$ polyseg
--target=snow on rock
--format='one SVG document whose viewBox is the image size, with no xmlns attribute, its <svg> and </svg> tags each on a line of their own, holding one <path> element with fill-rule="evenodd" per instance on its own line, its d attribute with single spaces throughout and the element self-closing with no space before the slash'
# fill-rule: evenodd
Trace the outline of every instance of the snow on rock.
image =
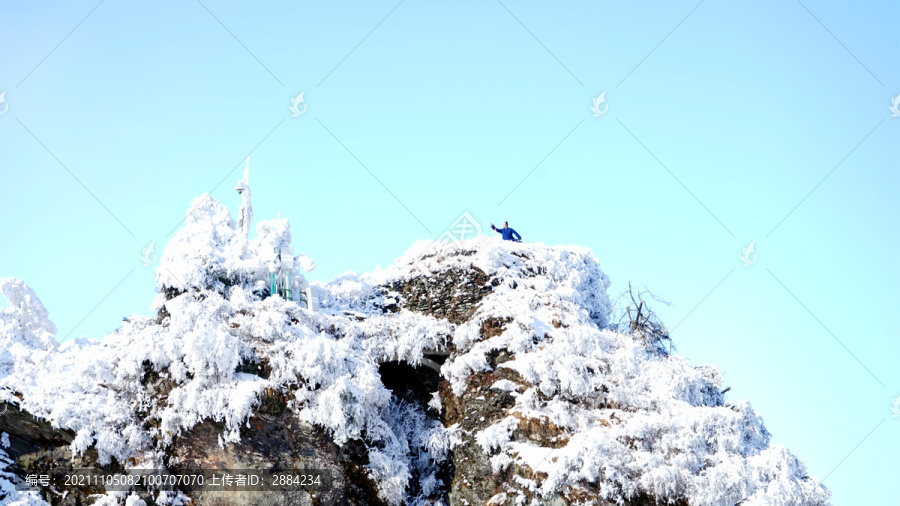
<svg viewBox="0 0 900 506">
<path fill-rule="evenodd" d="M 13 462 L 5 451 L 0 450 L 0 504 L 7 506 L 46 506 L 50 504 L 43 500 L 37 492 L 29 491 L 17 491 L 16 487 L 17 477 L 11 472 L 6 470 Z"/>
<path fill-rule="evenodd" d="M 501 421 L 479 432 L 475 435 L 475 439 L 486 453 L 492 452 L 496 448 L 501 447 L 510 440 L 511 435 L 519 423 L 518 419 L 510 416 Z"/>
<path fill-rule="evenodd" d="M 133 315 L 103 340 L 75 339 L 54 351 L 56 330 L 34 292 L 17 279 L 0 279 L 0 289 L 11 304 L 0 312 L 0 394 L 30 413 L 76 434 L 70 448 L 76 455 L 95 448 L 101 462 L 146 463 L 147 455 L 159 455 L 181 435 L 206 419 L 221 423 L 220 446 L 240 443 L 242 429 L 258 408 L 265 392 L 282 391 L 295 418 L 327 430 L 338 445 L 361 441 L 367 455 L 366 471 L 382 500 L 390 504 L 425 504 L 445 501 L 448 491 L 477 504 L 541 504 L 578 490 L 600 503 L 646 496 L 661 503 L 686 500 L 692 505 L 768 504 L 827 505 L 829 493 L 788 450 L 773 446 L 759 415 L 747 403 L 727 404 L 721 392 L 721 376 L 714 367 L 692 367 L 683 357 L 654 354 L 633 338 L 608 329 L 612 310 L 607 292 L 610 282 L 589 250 L 582 247 L 507 242 L 483 236 L 439 249 L 430 241 L 417 242 L 391 266 L 364 274 L 348 273 L 317 287 L 322 310 L 313 313 L 267 293 L 274 248 L 292 242 L 287 219 L 258 222 L 255 238 L 247 240 L 224 205 L 205 194 L 192 203 L 184 226 L 165 247 L 157 273 L 158 291 L 153 317 Z M 388 361 L 438 368 L 446 386 L 430 395 L 428 405 L 394 395 L 383 384 L 378 365 Z M 110 493 L 99 500 L 111 503 L 144 504 L 136 495 Z M 292 276 L 297 292 L 306 284 L 298 266 Z M 181 497 L 160 495 L 156 503 L 180 503 Z M 460 479 L 443 481 L 451 462 Z M 314 264 L 301 255 L 295 264 L 311 270 Z M 433 286 L 441 286 L 441 297 L 433 297 Z M 43 373 L 27 375 L 37 363 Z"/>
</svg>

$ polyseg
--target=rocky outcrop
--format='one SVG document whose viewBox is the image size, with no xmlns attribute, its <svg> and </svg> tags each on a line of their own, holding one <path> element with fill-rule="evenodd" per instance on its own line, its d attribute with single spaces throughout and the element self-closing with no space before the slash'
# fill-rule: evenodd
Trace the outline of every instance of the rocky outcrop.
<svg viewBox="0 0 900 506">
<path fill-rule="evenodd" d="M 104 385 L 100 395 L 133 401 L 122 416 L 141 425 L 140 451 L 101 466 L 96 433 L 88 431 L 86 450 L 73 455 L 79 435 L 8 404 L 0 406 L 0 431 L 9 434 L 8 456 L 15 462 L 5 470 L 19 477 L 84 468 L 97 473 L 118 473 L 133 465 L 157 464 L 176 475 L 202 469 L 315 469 L 329 475 L 331 487 L 286 491 L 221 493 L 199 484 L 178 487 L 192 505 L 328 505 L 437 504 L 455 506 L 504 505 L 688 506 L 692 504 L 735 504 L 748 489 L 745 475 L 767 475 L 751 483 L 764 505 L 771 494 L 805 498 L 796 504 L 822 505 L 827 494 L 786 451 L 769 448 L 768 434 L 751 407 L 725 406 L 716 371 L 688 366 L 680 357 L 651 355 L 631 337 L 607 330 L 608 280 L 587 250 L 486 244 L 481 252 L 461 248 L 433 261 L 425 275 L 409 259 L 383 277 L 345 277 L 332 284 L 319 314 L 275 298 L 254 299 L 253 291 L 224 283 L 222 293 L 163 289 L 155 318 L 135 318 L 115 358 L 126 363 L 115 378 L 118 390 Z M 42 497 L 52 504 L 92 504 L 104 490 L 95 486 L 45 490 Z M 203 324 L 217 330 L 170 355 L 156 351 L 188 341 L 184 336 Z M 154 339 L 150 354 L 129 356 L 122 350 L 140 339 Z M 196 410 L 186 399 L 224 405 L 223 409 Z M 192 351 L 194 361 L 217 355 L 198 367 L 178 361 Z M 732 479 L 734 492 L 715 488 L 721 476 Z M 154 504 L 153 492 L 138 488 L 134 490 L 147 504 Z M 694 500 L 698 492 L 718 492 L 714 500 Z M 177 410 L 192 411 L 183 420 Z"/>
<path fill-rule="evenodd" d="M 0 432 L 6 432 L 10 446 L 4 450 L 13 461 L 13 465 L 5 469 L 23 479 L 28 475 L 55 477 L 54 483 L 65 483 L 64 476 L 74 474 L 76 470 L 91 470 L 96 475 L 121 472 L 124 468 L 116 462 L 103 465 L 99 464 L 96 450 L 90 449 L 81 454 L 73 454 L 69 446 L 75 438 L 75 434 L 70 431 L 53 427 L 50 422 L 34 416 L 11 403 L 0 403 Z M 90 495 L 104 493 L 103 487 L 87 485 L 81 486 L 63 486 L 56 487 L 45 495 L 44 499 L 55 505 L 78 505 L 91 503 Z M 90 474 L 80 471 L 85 476 Z"/>
<path fill-rule="evenodd" d="M 170 465 L 165 469 L 173 474 L 193 474 L 199 470 L 282 469 L 297 469 L 314 471 L 328 477 L 331 485 L 315 489 L 284 491 L 237 491 L 225 493 L 202 486 L 186 486 L 178 487 L 198 505 L 215 505 L 224 506 L 253 504 L 265 506 L 326 505 L 381 505 L 376 486 L 366 473 L 367 455 L 364 447 L 354 442 L 339 447 L 324 430 L 298 420 L 286 408 L 289 398 L 280 393 L 272 392 L 262 399 L 255 414 L 241 431 L 240 443 L 221 444 L 222 424 L 207 420 L 176 437 L 166 451 Z M 2 403 L 0 411 L 7 410 L 0 419 L 0 431 L 8 433 L 10 446 L 6 451 L 15 464 L 7 469 L 23 480 L 27 475 L 46 475 L 56 478 L 53 482 L 61 482 L 64 475 L 86 476 L 125 473 L 125 467 L 116 462 L 100 466 L 95 449 L 89 449 L 81 455 L 73 454 L 69 447 L 75 436 L 72 432 L 52 427 L 49 422 L 37 418 L 11 404 Z M 101 486 L 64 486 L 42 496 L 52 505 L 75 505 L 90 504 L 107 491 Z M 149 504 L 153 503 L 153 492 L 137 486 L 134 490 Z"/>
<path fill-rule="evenodd" d="M 349 444 L 339 448 L 324 430 L 298 420 L 286 407 L 290 398 L 279 392 L 269 392 L 262 400 L 258 408 L 242 430 L 240 443 L 221 444 L 220 437 L 224 429 L 223 425 L 208 420 L 177 437 L 169 448 L 170 462 L 177 462 L 171 469 L 174 474 L 187 473 L 195 469 L 301 469 L 329 477 L 330 485 L 319 489 L 284 491 L 273 490 L 262 493 L 255 491 L 237 491 L 226 494 L 199 486 L 182 488 L 197 504 L 237 505 L 252 504 L 265 506 L 370 504 L 381 504 L 377 497 L 377 488 L 365 474 L 366 456 L 357 445 Z"/>
<path fill-rule="evenodd" d="M 264 504 L 268 505 L 323 504 L 381 505 L 377 489 L 367 472 L 368 456 L 364 446 L 353 440 L 339 447 L 323 429 L 298 420 L 286 406 L 293 399 L 290 392 L 270 391 L 262 398 L 253 415 L 241 429 L 239 442 L 222 444 L 221 438 L 224 428 L 221 423 L 207 420 L 176 436 L 165 448 L 167 471 L 177 474 L 199 469 L 318 469 L 331 474 L 333 487 L 311 492 L 214 492 L 199 486 L 180 487 L 198 505 Z M 403 309 L 460 324 L 469 319 L 482 299 L 492 291 L 491 279 L 481 269 L 451 269 L 434 276 L 422 276 L 393 282 L 378 289 L 382 294 L 396 294 L 393 304 L 389 295 L 384 310 L 392 313 Z M 79 468 L 93 468 L 100 472 L 124 472 L 124 467 L 118 462 L 99 467 L 95 450 L 74 457 L 69 447 L 75 436 L 72 432 L 55 428 L 47 421 L 38 419 L 10 404 L 6 415 L 0 418 L 0 432 L 9 432 L 11 444 L 9 454 L 16 464 L 11 470 L 21 478 L 53 468 L 58 473 Z M 397 362 L 385 362 L 378 368 L 385 386 L 399 398 L 425 406 L 434 392 L 448 393 L 447 384 L 434 369 Z M 484 480 L 484 475 L 490 475 L 490 466 L 475 467 L 474 463 L 483 464 L 485 459 L 477 448 L 467 444 L 454 452 L 451 465 L 442 473 L 451 497 L 472 498 L 470 504 L 478 504 L 483 494 L 469 492 L 466 484 L 479 482 L 496 489 L 495 479 Z M 501 399 L 498 405 L 474 399 L 483 393 L 479 386 L 485 379 L 476 374 L 471 392 L 460 398 L 446 397 L 446 410 L 442 416 L 430 410 L 430 417 L 449 425 L 460 419 L 483 420 L 492 421 L 500 415 L 498 409 L 508 405 L 508 399 Z M 139 381 L 152 404 L 165 404 L 170 391 L 177 386 L 164 371 L 157 371 L 146 361 Z M 91 494 L 103 494 L 102 487 L 62 489 L 66 496 L 43 496 L 52 504 L 91 504 Z M 268 363 L 245 361 L 238 366 L 238 372 L 268 377 Z M 485 324 L 485 333 L 497 332 L 504 321 L 498 319 Z M 137 413 L 149 428 L 158 423 L 139 408 Z M 444 350 L 428 356 L 439 365 L 450 352 Z M 173 289 L 163 293 L 168 301 L 184 293 Z M 161 325 L 169 315 L 163 306 L 156 322 Z M 152 494 L 138 488 L 138 493 L 151 505 Z M 341 333 L 339 328 L 324 328 L 325 332 Z M 360 318 L 352 313 L 348 318 Z"/>
<path fill-rule="evenodd" d="M 332 476 L 332 486 L 322 491 L 215 492 L 201 486 L 185 486 L 180 489 L 198 505 L 381 505 L 377 488 L 365 469 L 369 459 L 364 445 L 354 440 L 339 447 L 324 429 L 299 421 L 287 407 L 292 400 L 291 392 L 269 391 L 262 397 L 251 418 L 240 431 L 240 442 L 222 444 L 223 425 L 209 419 L 176 436 L 165 448 L 167 470 L 177 475 L 199 469 L 318 469 Z M 538 496 L 522 491 L 521 480 L 540 480 L 543 476 L 514 463 L 497 472 L 492 466 L 491 456 L 473 436 L 508 417 L 516 399 L 509 390 L 492 388 L 501 379 L 516 385 L 519 392 L 531 386 L 513 370 L 499 366 L 513 357 L 506 350 L 494 350 L 487 355 L 489 370 L 473 373 L 458 396 L 434 369 L 397 362 L 385 362 L 378 368 L 385 386 L 399 398 L 426 406 L 433 392 L 439 392 L 441 411 L 429 410 L 429 416 L 447 427 L 455 426 L 461 435 L 441 476 L 447 485 L 436 499 L 451 505 L 515 505 L 523 498 L 530 501 Z M 376 289 L 384 296 L 383 311 L 390 313 L 406 310 L 461 324 L 469 321 L 481 301 L 501 282 L 474 266 L 468 269 L 449 269 L 434 275 L 397 280 Z M 10 456 L 17 462 L 12 470 L 20 477 L 52 468 L 62 470 L 85 467 L 104 472 L 123 472 L 119 462 L 100 467 L 92 449 L 74 458 L 68 447 L 75 435 L 9 405 L 9 413 L 0 420 L 0 430 L 10 433 Z M 516 416 L 512 439 L 551 449 L 566 445 L 567 434 L 550 420 Z M 146 393 L 158 403 L 164 403 L 176 384 L 145 362 L 141 382 Z M 548 498 L 539 498 L 540 504 L 557 505 L 584 503 L 602 504 L 589 483 Z M 44 495 L 51 504 L 91 504 L 91 494 L 103 493 L 102 487 L 61 489 L 68 495 Z M 515 321 L 508 317 L 489 317 L 480 323 L 480 340 L 486 340 L 500 335 Z M 268 378 L 268 363 L 243 361 L 237 371 Z M 441 362 L 454 350 L 450 347 L 426 360 Z M 633 498 L 629 505 L 640 506 L 656 504 L 649 499 Z M 144 489 L 136 491 L 151 505 L 153 497 Z M 170 315 L 160 312 L 158 324 Z M 165 297 L 177 297 L 181 292 L 173 291 Z M 349 318 L 363 319 L 355 313 L 348 313 Z M 336 327 L 322 331 L 340 333 Z M 553 320 L 554 328 L 562 325 Z"/>
<path fill-rule="evenodd" d="M 394 312 L 404 309 L 414 312 L 448 320 L 455 324 L 463 323 L 471 317 L 480 301 L 492 290 L 491 278 L 475 266 L 468 269 L 450 269 L 433 276 L 420 275 L 412 278 L 395 281 L 380 289 L 385 295 L 385 311 Z"/>
</svg>

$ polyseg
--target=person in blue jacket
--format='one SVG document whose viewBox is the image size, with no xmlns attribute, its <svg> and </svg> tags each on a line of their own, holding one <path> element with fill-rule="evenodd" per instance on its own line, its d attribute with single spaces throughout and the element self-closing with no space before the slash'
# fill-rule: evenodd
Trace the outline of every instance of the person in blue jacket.
<svg viewBox="0 0 900 506">
<path fill-rule="evenodd" d="M 521 236 L 513 229 L 508 227 L 508 222 L 504 222 L 503 228 L 498 229 L 491 223 L 491 228 L 498 233 L 502 235 L 503 240 L 507 240 L 517 242 L 521 242 Z"/>
</svg>

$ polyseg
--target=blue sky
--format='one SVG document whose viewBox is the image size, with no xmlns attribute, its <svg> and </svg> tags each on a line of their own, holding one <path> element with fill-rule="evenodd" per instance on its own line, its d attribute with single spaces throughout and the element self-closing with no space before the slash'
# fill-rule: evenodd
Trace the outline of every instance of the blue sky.
<svg viewBox="0 0 900 506">
<path fill-rule="evenodd" d="M 835 504 L 895 504 L 900 494 L 900 422 L 889 409 L 900 390 L 897 314 L 900 307 L 900 160 L 897 149 L 900 120 L 887 109 L 900 91 L 900 6 L 894 1 L 847 6 L 821 0 L 741 2 L 567 3 L 552 6 L 520 1 L 305 3 L 245 3 L 214 0 L 142 2 L 92 1 L 3 3 L 0 103 L 0 202 L 0 276 L 18 276 L 37 290 L 60 330 L 59 339 L 106 334 L 131 313 L 147 314 L 154 295 L 153 267 L 142 266 L 140 252 L 153 240 L 159 253 L 194 198 L 207 191 L 236 210 L 239 199 L 233 188 L 250 153 L 255 218 L 291 217 L 295 248 L 317 260 L 314 281 L 388 264 L 417 239 L 436 238 L 465 210 L 487 226 L 507 219 L 528 241 L 589 246 L 613 281 L 613 296 L 631 283 L 651 290 L 673 305 L 656 307 L 673 332 L 677 349 L 695 363 L 715 363 L 724 371 L 732 402 L 749 398 L 778 442 L 791 448 L 833 492 Z M 292 118 L 287 105 L 302 91 L 308 110 Z M 595 118 L 588 107 L 604 90 L 608 112 Z M 744 268 L 739 256 L 753 240 L 758 261 Z"/>
</svg>

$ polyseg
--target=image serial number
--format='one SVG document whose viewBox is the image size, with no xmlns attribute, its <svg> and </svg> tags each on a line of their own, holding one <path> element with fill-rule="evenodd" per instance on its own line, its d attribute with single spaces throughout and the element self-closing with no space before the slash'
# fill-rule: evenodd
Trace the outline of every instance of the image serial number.
<svg viewBox="0 0 900 506">
<path fill-rule="evenodd" d="M 85 486 L 134 486 L 140 483 L 140 476 L 119 474 L 111 475 L 93 475 L 73 474 L 75 475 L 66 474 L 64 481 L 64 486 L 84 487 Z"/>
</svg>

